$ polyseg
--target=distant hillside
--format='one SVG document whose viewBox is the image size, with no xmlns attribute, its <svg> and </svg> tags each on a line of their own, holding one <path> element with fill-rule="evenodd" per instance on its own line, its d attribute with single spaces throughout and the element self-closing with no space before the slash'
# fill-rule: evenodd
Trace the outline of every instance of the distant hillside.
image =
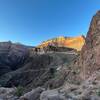
<svg viewBox="0 0 100 100">
<path fill-rule="evenodd" d="M 47 47 L 49 45 L 61 47 L 66 47 L 76 49 L 78 51 L 80 51 L 85 42 L 85 37 L 84 36 L 72 37 L 65 37 L 61 36 L 61 37 L 54 38 L 43 42 L 37 47 L 41 47 L 39 48 Z"/>
</svg>

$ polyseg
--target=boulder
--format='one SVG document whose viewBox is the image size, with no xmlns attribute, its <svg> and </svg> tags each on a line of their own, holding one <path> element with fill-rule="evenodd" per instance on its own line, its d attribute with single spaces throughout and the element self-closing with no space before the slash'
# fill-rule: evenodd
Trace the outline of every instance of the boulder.
<svg viewBox="0 0 100 100">
<path fill-rule="evenodd" d="M 40 94 L 46 89 L 39 87 L 35 89 L 34 89 L 31 91 L 27 93 L 22 96 L 21 96 L 19 100 L 39 100 Z"/>
<path fill-rule="evenodd" d="M 57 89 L 53 90 L 49 90 L 42 92 L 40 96 L 40 100 L 66 100 L 65 96 L 64 95 L 59 93 Z"/>
<path fill-rule="evenodd" d="M 16 88 L 8 88 L 0 87 L 0 100 L 17 100 L 18 98 L 19 97 L 15 96 L 16 90 Z"/>
</svg>

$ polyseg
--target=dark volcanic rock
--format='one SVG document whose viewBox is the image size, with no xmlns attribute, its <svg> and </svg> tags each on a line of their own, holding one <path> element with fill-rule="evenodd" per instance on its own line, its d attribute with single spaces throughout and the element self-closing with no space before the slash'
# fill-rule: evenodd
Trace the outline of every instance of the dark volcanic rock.
<svg viewBox="0 0 100 100">
<path fill-rule="evenodd" d="M 28 57 L 29 53 L 29 52 L 26 46 L 19 44 L 13 44 L 10 42 L 1 42 L 0 45 L 0 76 L 3 74 L 8 72 L 14 70 L 18 69 L 20 66 L 21 68 L 21 66 L 24 62 L 27 57 Z"/>
<path fill-rule="evenodd" d="M 82 67 L 81 72 L 81 77 L 85 79 L 86 78 L 90 75 L 95 71 L 100 69 L 100 11 L 99 11 L 95 14 L 97 15 L 94 15 L 92 20 L 90 26 L 88 33 L 87 32 L 86 42 L 82 50 L 81 55 L 79 62 L 80 62 L 80 67 Z"/>
</svg>

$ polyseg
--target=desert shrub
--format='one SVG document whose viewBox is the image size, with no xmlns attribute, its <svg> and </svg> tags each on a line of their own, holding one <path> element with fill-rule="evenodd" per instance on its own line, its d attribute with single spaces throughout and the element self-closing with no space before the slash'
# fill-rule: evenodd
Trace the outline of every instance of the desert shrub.
<svg viewBox="0 0 100 100">
<path fill-rule="evenodd" d="M 53 76 L 55 74 L 56 70 L 56 68 L 50 68 L 50 72 Z"/>
<path fill-rule="evenodd" d="M 100 95 L 100 90 L 99 88 L 97 92 L 96 92 L 99 97 Z"/>
<path fill-rule="evenodd" d="M 22 96 L 24 89 L 22 86 L 18 86 L 16 91 L 16 95 L 19 97 Z"/>
</svg>

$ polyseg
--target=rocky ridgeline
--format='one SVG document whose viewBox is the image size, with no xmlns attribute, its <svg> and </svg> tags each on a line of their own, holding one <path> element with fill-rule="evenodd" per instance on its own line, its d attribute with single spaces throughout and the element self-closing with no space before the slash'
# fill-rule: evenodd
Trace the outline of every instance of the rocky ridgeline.
<svg viewBox="0 0 100 100">
<path fill-rule="evenodd" d="M 100 12 L 99 10 L 96 14 L 96 15 L 93 16 L 90 26 L 88 33 L 87 32 L 86 42 L 82 50 L 79 62 L 80 62 L 80 67 L 82 68 L 81 71 L 81 77 L 84 79 L 88 78 L 92 73 L 100 69 Z"/>
<path fill-rule="evenodd" d="M 72 37 L 65 37 L 63 36 L 51 39 L 48 40 L 41 43 L 38 47 L 43 48 L 48 46 L 49 45 L 55 46 L 58 47 L 63 47 L 77 49 L 75 50 L 80 51 L 85 42 L 85 38 L 82 34 L 82 36 Z"/>
<path fill-rule="evenodd" d="M 4 74 L 5 73 L 9 72 L 13 70 L 15 70 L 21 67 L 21 64 L 22 66 L 24 62 L 27 57 L 28 57 L 29 53 L 28 48 L 26 46 L 19 44 L 13 44 L 9 41 L 10 42 L 1 42 L 0 45 L 0 76 Z"/>
</svg>

